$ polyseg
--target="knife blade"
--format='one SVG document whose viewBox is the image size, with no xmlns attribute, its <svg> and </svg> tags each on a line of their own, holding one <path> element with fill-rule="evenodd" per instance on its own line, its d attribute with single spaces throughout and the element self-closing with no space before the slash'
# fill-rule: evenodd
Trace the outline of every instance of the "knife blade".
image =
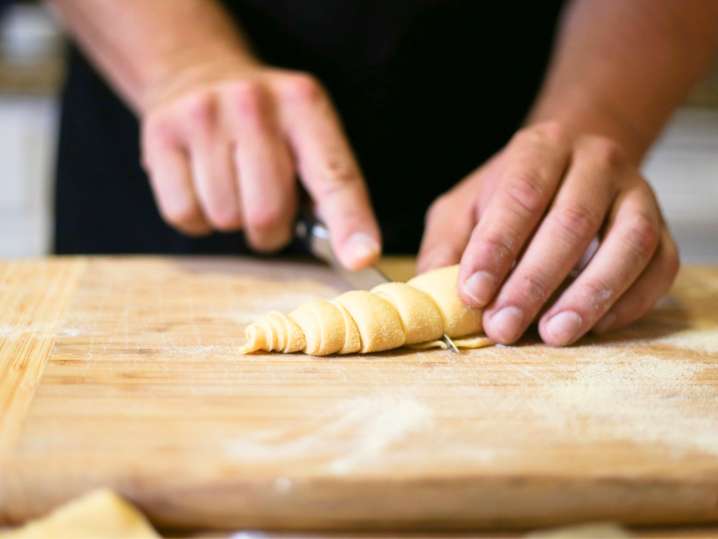
<svg viewBox="0 0 718 539">
<path fill-rule="evenodd" d="M 329 232 L 326 226 L 317 220 L 305 215 L 298 219 L 296 225 L 296 235 L 302 240 L 313 255 L 326 262 L 349 284 L 356 289 L 369 290 L 380 284 L 392 281 L 384 273 L 375 266 L 370 266 L 360 270 L 352 271 L 345 268 L 336 256 L 331 246 Z M 455 344 L 445 333 L 441 338 L 448 350 L 454 353 L 460 353 Z"/>
</svg>

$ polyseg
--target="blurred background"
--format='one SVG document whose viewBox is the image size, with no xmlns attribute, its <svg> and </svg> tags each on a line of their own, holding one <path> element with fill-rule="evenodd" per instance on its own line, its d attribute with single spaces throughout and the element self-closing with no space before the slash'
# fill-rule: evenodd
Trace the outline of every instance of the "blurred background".
<svg viewBox="0 0 718 539">
<path fill-rule="evenodd" d="M 52 17 L 39 3 L 19 2 L 0 15 L 0 257 L 23 257 L 47 254 L 51 241 L 52 184 L 58 113 L 57 95 L 62 84 L 63 62 L 62 34 Z M 680 246 L 685 262 L 718 262 L 718 64 L 714 73 L 698 86 L 686 102 L 677 112 L 645 163 L 644 172 L 655 188 L 668 220 Z"/>
</svg>

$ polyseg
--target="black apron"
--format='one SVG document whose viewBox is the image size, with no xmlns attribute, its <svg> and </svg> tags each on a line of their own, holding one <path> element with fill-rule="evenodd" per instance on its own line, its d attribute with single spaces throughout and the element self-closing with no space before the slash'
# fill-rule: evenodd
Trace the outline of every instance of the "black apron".
<svg viewBox="0 0 718 539">
<path fill-rule="evenodd" d="M 311 72 L 323 82 L 334 100 L 365 175 L 382 229 L 386 253 L 416 253 L 421 237 L 425 212 L 431 202 L 503 146 L 522 122 L 540 84 L 547 62 L 562 1 L 484 3 L 476 0 L 226 0 L 224 4 L 252 42 L 256 53 L 270 65 Z M 55 197 L 55 252 L 63 254 L 88 253 L 241 253 L 247 250 L 241 233 L 217 234 L 202 238 L 187 238 L 166 225 L 160 218 L 147 179 L 140 166 L 138 122 L 78 51 L 72 48 L 63 95 Z"/>
</svg>

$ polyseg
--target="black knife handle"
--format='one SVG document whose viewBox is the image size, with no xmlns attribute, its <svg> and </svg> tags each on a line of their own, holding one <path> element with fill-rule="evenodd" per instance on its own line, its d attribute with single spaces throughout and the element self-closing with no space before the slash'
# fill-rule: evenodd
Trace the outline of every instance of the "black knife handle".
<svg viewBox="0 0 718 539">
<path fill-rule="evenodd" d="M 328 228 L 310 212 L 302 212 L 295 225 L 295 231 L 296 235 L 303 243 L 309 252 L 318 258 L 334 266 L 340 265 L 332 249 L 330 241 Z"/>
</svg>

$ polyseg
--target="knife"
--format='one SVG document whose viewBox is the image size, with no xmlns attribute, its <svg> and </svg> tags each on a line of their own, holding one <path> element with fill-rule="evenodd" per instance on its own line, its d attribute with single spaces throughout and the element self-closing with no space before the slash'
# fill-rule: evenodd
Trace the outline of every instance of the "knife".
<svg viewBox="0 0 718 539">
<path fill-rule="evenodd" d="M 328 228 L 323 223 L 307 215 L 304 215 L 297 220 L 296 227 L 296 236 L 303 241 L 307 248 L 314 256 L 326 262 L 348 283 L 355 289 L 369 290 L 380 284 L 392 281 L 384 273 L 375 266 L 371 266 L 358 271 L 350 271 L 342 265 L 336 256 L 331 246 Z M 448 335 L 443 334 L 441 339 L 449 350 L 454 353 L 459 353 L 458 348 Z"/>
</svg>

